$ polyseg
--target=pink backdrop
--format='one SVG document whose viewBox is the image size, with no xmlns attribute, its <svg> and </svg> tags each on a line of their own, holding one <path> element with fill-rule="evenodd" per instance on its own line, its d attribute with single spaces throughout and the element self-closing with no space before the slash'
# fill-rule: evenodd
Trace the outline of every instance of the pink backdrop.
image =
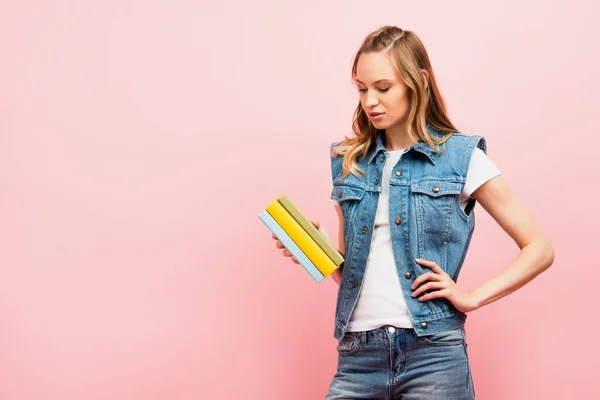
<svg viewBox="0 0 600 400">
<path fill-rule="evenodd" d="M 357 98 L 349 78 L 351 58 L 365 34 L 386 23 L 417 31 L 427 47 L 452 117 L 461 131 L 487 137 L 489 154 L 550 237 L 556 252 L 555 265 L 522 290 L 470 314 L 466 327 L 477 398 L 507 400 L 592 398 L 600 395 L 597 373 L 600 363 L 595 334 L 600 327 L 594 295 L 600 278 L 598 236 L 598 94 L 600 90 L 597 23 L 598 7 L 591 1 L 435 2 L 274 1 L 220 2 L 107 0 L 103 1 L 3 1 L 0 16 L 0 227 L 0 397 L 4 399 L 323 399 L 336 368 L 336 343 L 332 336 L 337 286 L 330 279 L 317 285 L 300 267 L 283 258 L 257 214 L 281 192 L 288 193 L 311 218 L 320 220 L 335 239 L 338 221 L 330 201 L 329 143 L 347 135 Z M 459 284 L 467 290 L 494 276 L 517 255 L 518 247 L 479 206 L 477 226 Z"/>
</svg>

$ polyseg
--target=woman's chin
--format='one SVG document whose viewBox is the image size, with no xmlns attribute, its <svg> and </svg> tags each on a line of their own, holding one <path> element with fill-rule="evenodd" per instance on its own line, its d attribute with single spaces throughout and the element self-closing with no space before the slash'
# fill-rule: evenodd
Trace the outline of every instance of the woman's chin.
<svg viewBox="0 0 600 400">
<path fill-rule="evenodd" d="M 382 121 L 371 121 L 371 124 L 377 129 L 386 129 L 389 124 L 386 123 Z"/>
</svg>

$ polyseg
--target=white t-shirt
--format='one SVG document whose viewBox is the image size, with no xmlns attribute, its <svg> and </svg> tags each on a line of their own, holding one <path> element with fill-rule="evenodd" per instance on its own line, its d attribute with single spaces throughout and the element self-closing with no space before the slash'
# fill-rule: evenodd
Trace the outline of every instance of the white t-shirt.
<svg viewBox="0 0 600 400">
<path fill-rule="evenodd" d="M 389 182 L 392 170 L 406 149 L 388 151 L 389 155 L 384 166 L 382 177 L 382 190 L 379 197 L 372 240 L 361 291 L 349 322 L 348 331 L 362 331 L 375 329 L 384 325 L 390 325 L 402 328 L 414 328 L 402 293 L 393 255 L 389 224 Z M 464 210 L 472 193 L 484 183 L 495 176 L 500 175 L 500 171 L 481 149 L 475 147 L 470 161 L 463 191 L 460 195 L 460 204 Z M 331 199 L 334 205 L 339 206 L 336 200 Z"/>
</svg>

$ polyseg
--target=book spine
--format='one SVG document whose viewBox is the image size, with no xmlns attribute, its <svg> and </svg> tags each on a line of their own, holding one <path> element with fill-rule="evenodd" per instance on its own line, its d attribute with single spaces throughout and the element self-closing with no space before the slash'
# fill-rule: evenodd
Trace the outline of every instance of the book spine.
<svg viewBox="0 0 600 400">
<path fill-rule="evenodd" d="M 296 259 L 299 263 L 311 276 L 317 283 L 323 280 L 324 276 L 293 241 L 290 237 L 266 210 L 257 215 L 259 218 L 284 246 Z"/>
<path fill-rule="evenodd" d="M 325 276 L 330 275 L 337 267 L 333 262 L 317 244 L 285 209 L 278 200 L 275 200 L 267 206 L 266 210 L 286 232 L 298 246 L 321 272 Z"/>
<path fill-rule="evenodd" d="M 344 259 L 339 252 L 314 226 L 306 216 L 304 216 L 287 195 L 283 194 L 277 199 L 289 213 L 322 249 L 337 267 L 344 261 Z"/>
</svg>

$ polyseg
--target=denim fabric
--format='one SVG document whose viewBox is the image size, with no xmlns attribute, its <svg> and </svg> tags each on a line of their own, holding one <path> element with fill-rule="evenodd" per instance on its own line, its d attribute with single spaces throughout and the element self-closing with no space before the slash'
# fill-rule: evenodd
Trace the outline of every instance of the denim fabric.
<svg viewBox="0 0 600 400">
<path fill-rule="evenodd" d="M 424 142 L 420 140 L 409 148 L 393 168 L 390 180 L 389 205 L 390 231 L 395 264 L 416 335 L 421 336 L 452 330 L 462 326 L 466 319 L 466 314 L 458 311 L 447 299 L 441 298 L 422 302 L 411 296 L 413 279 L 431 270 L 418 264 L 414 260 L 418 258 L 434 261 L 457 282 L 475 226 L 474 206 L 476 201 L 471 198 L 464 211 L 460 205 L 460 194 L 463 189 L 471 155 L 476 145 L 487 154 L 485 137 L 455 133 L 446 141 L 444 152 L 438 155 Z M 339 203 L 344 217 L 344 230 L 345 256 L 336 304 L 334 337 L 340 342 L 346 333 L 349 320 L 361 289 L 369 252 L 381 185 L 383 166 L 389 154 L 385 149 L 384 131 L 379 131 L 375 141 L 363 159 L 358 158 L 358 165 L 367 173 L 358 177 L 350 174 L 342 179 L 342 156 L 331 157 L 333 186 L 331 197 Z M 438 136 L 442 135 L 428 126 L 430 133 Z M 331 150 L 340 143 L 331 144 Z"/>
<path fill-rule="evenodd" d="M 466 333 L 463 326 L 448 331 L 426 336 L 418 336 L 413 329 L 398 328 L 384 326 L 374 330 L 365 332 L 347 332 L 338 345 L 338 369 L 331 383 L 326 400 L 351 399 L 392 399 L 415 400 L 474 400 L 475 393 L 467 353 Z"/>
</svg>

